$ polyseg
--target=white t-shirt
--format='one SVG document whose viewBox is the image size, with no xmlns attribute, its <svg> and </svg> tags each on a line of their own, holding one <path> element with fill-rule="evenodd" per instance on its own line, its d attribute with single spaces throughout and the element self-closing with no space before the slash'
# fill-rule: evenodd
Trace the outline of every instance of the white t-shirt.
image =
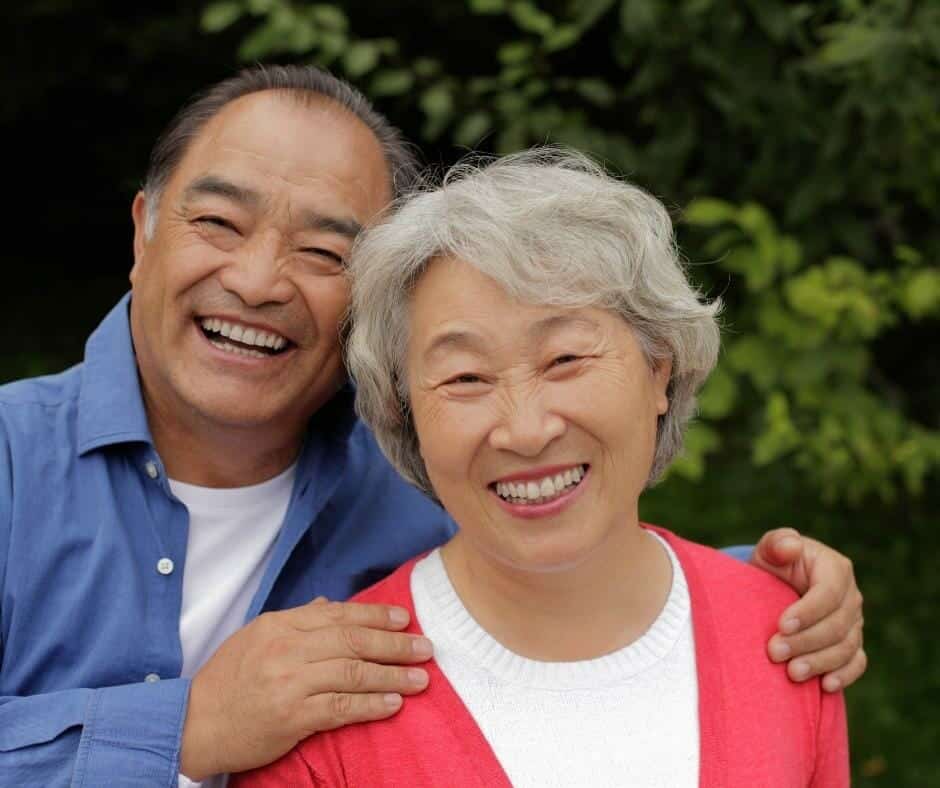
<svg viewBox="0 0 940 788">
<path fill-rule="evenodd" d="M 673 568 L 672 586 L 665 606 L 650 628 L 638 639 L 622 649 L 595 659 L 571 662 L 545 662 L 528 659 L 506 649 L 477 624 L 458 597 L 437 550 L 416 565 L 410 581 L 418 622 L 434 644 L 436 661 L 481 730 L 513 786 L 517 788 L 603 788 L 614 785 L 635 788 L 697 788 L 699 759 L 698 694 L 690 600 L 685 577 L 671 548 L 655 534 L 668 554 Z"/>
<path fill-rule="evenodd" d="M 275 542 L 287 512 L 296 472 L 296 463 L 276 477 L 256 485 L 238 488 L 206 488 L 169 479 L 170 490 L 189 510 L 189 527 L 183 582 L 180 634 L 183 656 L 182 677 L 192 677 L 226 639 L 244 624 L 246 614 L 270 560 Z M 179 788 L 221 788 L 227 780 L 223 774 L 197 784 L 180 774 Z"/>
</svg>

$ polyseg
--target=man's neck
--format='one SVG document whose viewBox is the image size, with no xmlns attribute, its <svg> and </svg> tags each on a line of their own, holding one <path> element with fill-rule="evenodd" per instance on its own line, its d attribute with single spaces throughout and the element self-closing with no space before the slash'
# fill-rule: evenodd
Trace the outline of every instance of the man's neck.
<svg viewBox="0 0 940 788">
<path fill-rule="evenodd" d="M 573 661 L 591 659 L 621 649 L 638 638 L 650 627 L 665 606 L 672 580 L 670 561 L 662 546 L 636 524 L 624 524 L 621 532 L 575 568 L 546 572 L 523 571 L 500 565 L 465 542 L 459 533 L 441 552 L 449 577 L 466 608 L 487 632 L 508 649 L 527 658 L 545 661 Z"/>
<path fill-rule="evenodd" d="M 287 468 L 296 460 L 303 442 L 302 430 L 273 430 L 268 427 L 236 427 L 214 424 L 203 424 L 196 418 L 193 423 L 183 423 L 163 413 L 159 408 L 146 401 L 148 421 L 155 446 L 169 477 L 177 481 L 205 487 L 224 488 L 242 487 L 260 483 L 276 476 Z"/>
</svg>

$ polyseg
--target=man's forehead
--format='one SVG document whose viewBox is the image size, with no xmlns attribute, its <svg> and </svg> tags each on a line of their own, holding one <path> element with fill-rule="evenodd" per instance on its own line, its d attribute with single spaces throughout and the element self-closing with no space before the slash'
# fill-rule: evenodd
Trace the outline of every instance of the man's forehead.
<svg viewBox="0 0 940 788">
<path fill-rule="evenodd" d="M 339 193 L 355 201 L 360 209 L 372 213 L 385 205 L 391 197 L 388 165 L 378 140 L 358 118 L 328 99 L 302 100 L 268 91 L 243 97 L 232 102 L 211 119 L 192 142 L 178 168 L 185 189 L 195 179 L 212 175 L 226 175 L 236 182 L 254 178 L 272 178 L 296 188 Z"/>
</svg>

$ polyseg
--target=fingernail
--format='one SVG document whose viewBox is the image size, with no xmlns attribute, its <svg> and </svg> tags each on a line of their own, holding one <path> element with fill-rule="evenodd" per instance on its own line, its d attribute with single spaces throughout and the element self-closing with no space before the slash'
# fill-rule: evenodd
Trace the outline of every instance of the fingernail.
<svg viewBox="0 0 940 788">
<path fill-rule="evenodd" d="M 800 629 L 800 621 L 797 617 L 792 617 L 782 621 L 781 629 L 784 634 L 792 634 L 796 632 Z"/>
<path fill-rule="evenodd" d="M 774 641 L 770 647 L 771 657 L 776 661 L 782 661 L 788 659 L 791 654 L 791 647 L 787 643 L 780 641 Z"/>
<path fill-rule="evenodd" d="M 423 637 L 417 637 L 412 640 L 412 648 L 415 655 L 419 657 L 430 657 L 433 653 L 433 647 L 431 641 Z"/>
<path fill-rule="evenodd" d="M 800 544 L 800 540 L 798 538 L 791 536 L 786 536 L 779 540 L 777 544 L 778 548 L 782 548 L 784 550 L 790 550 L 799 548 Z"/>
<path fill-rule="evenodd" d="M 828 692 L 836 692 L 842 688 L 842 682 L 838 677 L 832 676 L 827 676 L 823 682 L 823 688 Z"/>
<path fill-rule="evenodd" d="M 383 696 L 383 700 L 386 706 L 390 708 L 397 708 L 401 705 L 402 701 L 402 697 L 398 694 L 394 693 L 388 693 Z"/>
<path fill-rule="evenodd" d="M 407 672 L 409 682 L 416 686 L 423 687 L 428 683 L 428 675 L 424 670 L 416 669 L 409 669 Z"/>
<path fill-rule="evenodd" d="M 401 608 L 391 608 L 388 613 L 391 624 L 395 626 L 403 626 L 407 624 L 410 618 L 408 612 Z"/>
<path fill-rule="evenodd" d="M 794 679 L 799 680 L 807 678 L 811 669 L 809 664 L 804 661 L 797 661 L 791 665 L 791 674 Z"/>
</svg>

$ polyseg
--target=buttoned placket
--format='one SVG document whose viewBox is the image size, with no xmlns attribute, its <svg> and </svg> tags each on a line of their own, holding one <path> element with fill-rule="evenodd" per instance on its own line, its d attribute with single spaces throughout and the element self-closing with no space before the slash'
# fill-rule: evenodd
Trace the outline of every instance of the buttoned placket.
<svg viewBox="0 0 940 788">
<path fill-rule="evenodd" d="M 176 678 L 182 667 L 182 646 L 179 635 L 179 617 L 182 601 L 182 577 L 176 566 L 185 553 L 188 515 L 182 504 L 172 495 L 164 468 L 159 456 L 150 448 L 143 460 L 143 477 L 148 498 L 155 495 L 158 499 L 150 510 L 155 520 L 152 525 L 156 541 L 156 551 L 149 569 L 156 578 L 154 599 L 151 607 L 153 619 L 150 623 L 154 636 L 151 661 L 143 665 L 142 678 L 146 683 L 155 683 L 166 677 Z M 178 517 L 180 507 L 186 519 L 179 524 Z M 160 510 L 166 511 L 167 517 L 159 517 Z"/>
</svg>

